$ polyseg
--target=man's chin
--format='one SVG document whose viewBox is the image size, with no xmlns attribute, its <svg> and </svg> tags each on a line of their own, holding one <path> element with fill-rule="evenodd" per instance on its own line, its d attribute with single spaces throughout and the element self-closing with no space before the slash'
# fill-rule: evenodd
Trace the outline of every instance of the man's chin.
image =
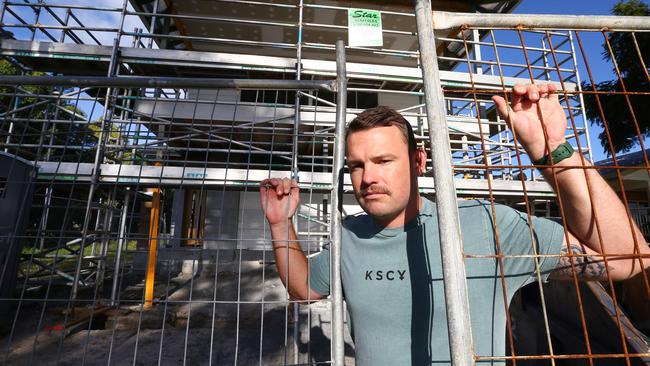
<svg viewBox="0 0 650 366">
<path fill-rule="evenodd" d="M 384 220 L 391 217 L 392 213 L 379 205 L 378 202 L 374 202 L 370 204 L 366 204 L 360 205 L 366 213 L 372 217 L 377 220 Z"/>
</svg>

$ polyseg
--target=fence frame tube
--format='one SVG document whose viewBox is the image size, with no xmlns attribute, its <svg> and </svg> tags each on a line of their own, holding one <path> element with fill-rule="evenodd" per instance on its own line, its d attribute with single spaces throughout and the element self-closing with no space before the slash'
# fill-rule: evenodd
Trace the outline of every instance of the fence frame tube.
<svg viewBox="0 0 650 366">
<path fill-rule="evenodd" d="M 120 219 L 118 245 L 116 251 L 112 283 L 111 298 L 111 306 L 117 306 L 118 289 L 121 269 L 121 258 L 125 242 L 128 249 L 128 241 L 126 238 L 126 230 L 131 191 L 128 186 L 125 191 L 123 204 Z"/>
<path fill-rule="evenodd" d="M 538 30 L 546 29 L 550 30 L 563 29 L 617 31 L 650 31 L 650 17 L 642 16 L 608 16 L 552 14 L 491 14 L 487 15 L 482 13 L 457 13 L 441 11 L 432 11 L 435 22 L 431 25 L 437 30 L 465 27 L 488 28 L 497 29 L 528 28 Z"/>
<path fill-rule="evenodd" d="M 435 179 L 436 201 L 442 261 L 442 266 L 451 361 L 453 366 L 468 366 L 474 364 L 469 304 L 460 231 L 460 226 L 449 139 L 445 105 L 440 79 L 433 31 L 434 27 L 430 0 L 417 0 L 415 5 L 417 29 L 427 117 L 429 128 L 429 136 L 431 145 L 433 174 Z"/>
<path fill-rule="evenodd" d="M 331 197 L 331 213 L 330 236 L 331 246 L 330 250 L 331 256 L 330 274 L 331 278 L 332 326 L 332 365 L 339 366 L 344 366 L 345 359 L 343 294 L 340 274 L 341 234 L 344 163 L 345 149 L 347 93 L 347 86 L 345 58 L 345 46 L 343 40 L 338 40 L 336 44 L 337 79 L 336 132 L 334 150 L 334 159 L 332 172 L 333 176 L 333 181 Z"/>
</svg>

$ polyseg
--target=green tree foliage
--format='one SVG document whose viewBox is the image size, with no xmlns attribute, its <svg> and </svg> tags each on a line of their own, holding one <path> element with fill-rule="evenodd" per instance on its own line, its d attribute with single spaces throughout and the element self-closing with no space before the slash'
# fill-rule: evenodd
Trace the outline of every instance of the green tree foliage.
<svg viewBox="0 0 650 366">
<path fill-rule="evenodd" d="M 96 146 L 97 138 L 86 122 L 84 111 L 77 107 L 74 100 L 59 98 L 44 98 L 50 96 L 62 95 L 70 91 L 62 88 L 57 89 L 47 86 L 38 86 L 22 85 L 20 86 L 0 86 L 0 115 L 4 116 L 0 121 L 0 135 L 4 144 L 6 136 L 10 135 L 11 143 L 8 149 L 12 153 L 31 160 L 43 160 L 48 150 L 38 146 L 49 145 L 67 146 L 70 148 L 58 148 L 50 150 L 49 160 L 57 161 L 75 161 L 84 162 L 91 161 L 94 155 L 91 150 Z M 0 75 L 19 75 L 23 73 L 15 64 L 3 58 L 0 62 Z M 43 72 L 30 72 L 26 75 L 43 76 Z M 9 127 L 13 123 L 13 131 L 9 134 Z"/>
<path fill-rule="evenodd" d="M 614 152 L 628 152 L 639 142 L 635 121 L 636 119 L 641 137 L 650 137 L 650 105 L 647 95 L 629 95 L 627 99 L 623 94 L 616 94 L 600 95 L 598 99 L 592 94 L 585 94 L 585 105 L 588 119 L 593 123 L 605 128 L 605 122 L 610 132 L 613 152 L 604 129 L 599 135 L 600 142 L 609 156 Z M 631 32 L 613 32 L 608 35 L 611 52 L 606 42 L 603 43 L 603 58 L 610 62 L 615 61 L 618 66 L 621 77 L 599 83 L 595 85 L 585 82 L 582 86 L 584 91 L 591 91 L 595 89 L 600 92 L 646 92 L 650 91 L 650 85 L 647 74 L 650 60 L 650 34 L 645 32 L 634 33 L 634 38 Z M 612 10 L 615 15 L 624 16 L 650 16 L 650 11 L 647 4 L 640 0 L 620 0 Z M 615 75 L 616 70 L 612 68 Z"/>
<path fill-rule="evenodd" d="M 8 86 L 0 86 L 0 113 L 3 113 L 16 107 L 23 107 L 32 104 L 38 100 L 33 97 L 24 97 L 17 99 L 15 97 L 15 88 Z M 0 75 L 20 75 L 20 71 L 19 68 L 7 60 L 3 59 L 0 62 Z M 23 86 L 24 90 L 30 93 L 35 94 L 47 93 L 48 91 L 47 87 L 31 86 Z M 43 73 L 33 72 L 29 75 L 39 76 L 44 74 Z"/>
</svg>

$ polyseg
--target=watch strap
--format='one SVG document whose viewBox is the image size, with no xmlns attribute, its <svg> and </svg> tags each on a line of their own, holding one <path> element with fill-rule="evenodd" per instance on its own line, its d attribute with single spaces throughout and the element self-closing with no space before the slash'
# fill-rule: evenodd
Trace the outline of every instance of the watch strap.
<svg viewBox="0 0 650 366">
<path fill-rule="evenodd" d="M 558 145 L 556 149 L 551 152 L 551 154 L 546 155 L 541 158 L 536 160 L 532 162 L 535 166 L 547 166 L 552 164 L 550 163 L 556 164 L 572 156 L 574 152 L 574 150 L 568 142 L 565 142 L 559 145 Z"/>
</svg>

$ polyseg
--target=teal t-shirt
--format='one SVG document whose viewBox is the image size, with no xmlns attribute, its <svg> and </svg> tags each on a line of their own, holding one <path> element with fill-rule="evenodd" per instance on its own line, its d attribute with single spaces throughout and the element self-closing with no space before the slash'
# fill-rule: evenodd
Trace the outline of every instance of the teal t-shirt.
<svg viewBox="0 0 650 366">
<path fill-rule="evenodd" d="M 419 215 L 401 228 L 380 228 L 369 215 L 352 216 L 344 219 L 341 252 L 341 272 L 344 295 L 351 321 L 351 330 L 355 344 L 357 365 L 450 365 L 450 359 L 438 227 L 435 203 L 425 198 Z M 512 258 L 507 255 L 539 254 L 539 275 L 543 281 L 555 267 L 559 258 L 543 254 L 559 254 L 564 235 L 563 225 L 551 220 L 533 217 L 532 222 L 532 234 L 526 215 L 506 206 L 496 204 L 494 217 L 489 201 L 458 201 L 467 278 L 474 346 L 474 353 L 479 356 L 501 356 L 505 353 L 506 321 L 502 275 L 505 280 L 505 292 L 508 303 L 516 290 L 537 278 L 535 259 L 531 256 Z M 320 294 L 329 294 L 329 248 L 325 247 L 322 252 L 310 258 L 310 287 Z M 498 227 L 499 246 L 503 255 L 503 271 L 499 270 L 498 260 L 492 256 L 498 253 L 494 227 Z M 502 361 L 477 362 L 478 365 L 503 365 Z"/>
</svg>

